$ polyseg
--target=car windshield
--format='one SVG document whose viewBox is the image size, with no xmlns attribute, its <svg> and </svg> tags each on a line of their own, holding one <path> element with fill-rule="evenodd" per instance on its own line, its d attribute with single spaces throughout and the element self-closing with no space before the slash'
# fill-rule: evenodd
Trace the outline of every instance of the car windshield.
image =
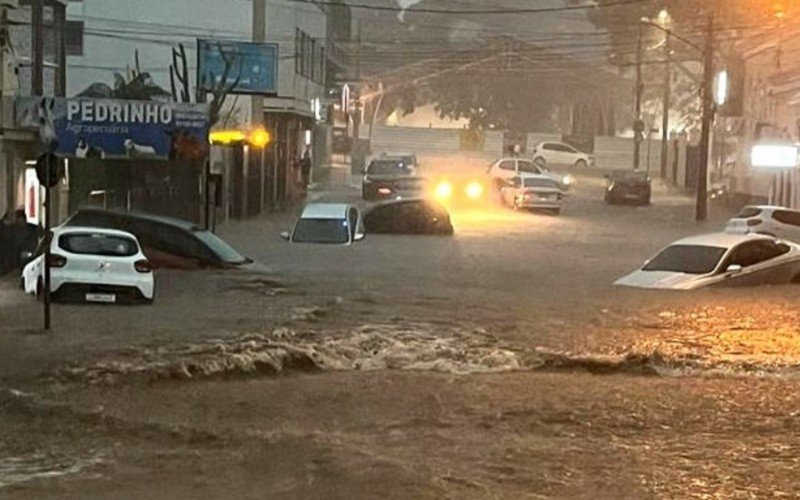
<svg viewBox="0 0 800 500">
<path fill-rule="evenodd" d="M 61 249 L 74 254 L 125 257 L 136 255 L 139 250 L 137 243 L 132 239 L 127 237 L 100 233 L 71 233 L 69 234 L 61 235 L 58 240 L 58 245 Z"/>
<path fill-rule="evenodd" d="M 761 214 L 762 210 L 758 208 L 754 207 L 745 207 L 733 218 L 748 218 L 755 217 Z"/>
<path fill-rule="evenodd" d="M 643 271 L 663 271 L 693 274 L 705 274 L 713 272 L 727 249 L 722 247 L 695 245 L 672 245 L 665 249 L 644 266 Z"/>
<path fill-rule="evenodd" d="M 520 172 L 527 173 L 533 173 L 537 174 L 542 172 L 541 168 L 532 162 L 524 161 L 520 161 L 518 164 L 518 168 Z"/>
<path fill-rule="evenodd" d="M 526 188 L 558 188 L 558 184 L 554 181 L 550 179 L 538 178 L 523 178 L 523 186 Z"/>
<path fill-rule="evenodd" d="M 406 162 L 399 160 L 376 160 L 371 162 L 366 173 L 373 174 L 404 174 L 409 172 L 409 168 Z"/>
<path fill-rule="evenodd" d="M 320 243 L 343 244 L 349 242 L 349 226 L 346 219 L 314 218 L 301 218 L 297 223 L 292 237 L 292 241 L 300 243 Z"/>
<path fill-rule="evenodd" d="M 231 264 L 242 264 L 250 262 L 250 259 L 243 256 L 227 243 L 210 231 L 202 230 L 197 230 L 192 233 L 204 243 L 224 262 Z"/>
</svg>

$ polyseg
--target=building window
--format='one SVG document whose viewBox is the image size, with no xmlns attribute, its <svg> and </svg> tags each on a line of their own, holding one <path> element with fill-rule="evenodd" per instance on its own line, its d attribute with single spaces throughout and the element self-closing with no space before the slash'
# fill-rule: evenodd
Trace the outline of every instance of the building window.
<svg viewBox="0 0 800 500">
<path fill-rule="evenodd" d="M 323 45 L 300 29 L 296 29 L 295 44 L 295 69 L 296 73 L 318 83 L 324 83 L 324 58 L 325 54 Z"/>
<path fill-rule="evenodd" d="M 67 20 L 65 32 L 66 52 L 67 56 L 83 56 L 84 25 L 84 21 L 77 21 Z"/>
</svg>

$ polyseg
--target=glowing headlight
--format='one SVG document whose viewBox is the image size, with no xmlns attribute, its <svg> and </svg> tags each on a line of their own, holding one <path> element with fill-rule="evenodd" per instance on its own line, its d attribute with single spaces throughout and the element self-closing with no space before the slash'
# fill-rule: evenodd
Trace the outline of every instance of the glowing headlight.
<svg viewBox="0 0 800 500">
<path fill-rule="evenodd" d="M 483 195 L 484 189 L 483 185 L 481 183 L 473 181 L 467 185 L 466 190 L 466 194 L 469 198 L 474 200 L 479 198 Z"/>
<path fill-rule="evenodd" d="M 435 194 L 436 198 L 441 199 L 448 199 L 452 196 L 453 192 L 453 185 L 446 181 L 443 181 L 436 185 Z"/>
<path fill-rule="evenodd" d="M 562 180 L 562 184 L 564 184 L 566 186 L 572 185 L 574 183 L 574 179 L 572 176 L 568 175 L 565 175 Z"/>
</svg>

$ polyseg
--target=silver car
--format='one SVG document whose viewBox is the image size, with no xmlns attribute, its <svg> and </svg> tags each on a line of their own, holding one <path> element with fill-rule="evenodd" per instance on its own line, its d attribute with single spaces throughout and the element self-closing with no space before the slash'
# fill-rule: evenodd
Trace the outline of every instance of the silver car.
<svg viewBox="0 0 800 500">
<path fill-rule="evenodd" d="M 542 210 L 548 210 L 558 215 L 561 211 L 564 194 L 560 188 L 559 183 L 548 176 L 542 175 L 529 174 L 512 177 L 501 189 L 501 198 L 504 204 L 515 209 Z"/>
</svg>

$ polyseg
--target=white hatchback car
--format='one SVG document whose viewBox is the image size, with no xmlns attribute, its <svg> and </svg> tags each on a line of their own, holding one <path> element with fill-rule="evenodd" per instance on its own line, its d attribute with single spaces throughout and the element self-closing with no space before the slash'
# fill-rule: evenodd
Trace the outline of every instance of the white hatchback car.
<svg viewBox="0 0 800 500">
<path fill-rule="evenodd" d="M 41 242 L 33 258 L 22 270 L 21 283 L 25 293 L 41 296 L 44 280 L 44 244 L 50 244 L 51 292 L 54 298 L 74 298 L 90 302 L 113 303 L 127 301 L 152 303 L 154 296 L 154 277 L 152 267 L 142 251 L 137 239 L 131 234 L 124 231 L 86 227 L 60 227 L 53 230 L 50 238 Z"/>
<path fill-rule="evenodd" d="M 585 168 L 593 165 L 594 161 L 593 157 L 586 153 L 580 151 L 568 144 L 559 142 L 541 142 L 535 146 L 532 156 L 534 162 L 540 165 L 569 166 L 574 166 L 578 168 Z"/>
<path fill-rule="evenodd" d="M 733 218 L 728 221 L 724 231 L 734 233 L 757 233 L 770 235 L 798 243 L 800 243 L 800 211 L 776 206 L 746 206 Z"/>
</svg>

